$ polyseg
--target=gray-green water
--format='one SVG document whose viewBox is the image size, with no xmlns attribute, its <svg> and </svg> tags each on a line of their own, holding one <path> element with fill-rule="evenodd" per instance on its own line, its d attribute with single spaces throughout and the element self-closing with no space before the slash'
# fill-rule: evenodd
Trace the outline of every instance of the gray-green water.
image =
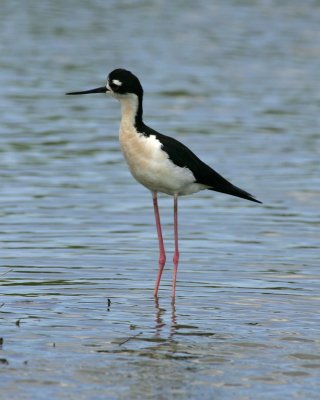
<svg viewBox="0 0 320 400">
<path fill-rule="evenodd" d="M 319 329 L 319 155 L 320 1 L 150 1 L 2 0 L 0 20 L 0 79 L 1 95 L 0 158 L 1 288 L 0 311 L 0 399 L 22 399 L 318 399 L 320 374 Z M 159 199 L 168 257 L 157 305 L 151 296 L 157 269 L 158 249 L 150 194 L 131 178 L 120 153 L 117 136 L 120 110 L 115 100 L 100 96 L 69 98 L 63 93 L 102 85 L 108 72 L 117 67 L 129 68 L 139 76 L 145 88 L 145 120 L 149 125 L 184 142 L 222 174 L 263 201 L 263 206 L 208 191 L 180 200 L 180 237 L 181 255 L 175 308 L 170 303 L 173 240 L 172 199 L 164 196 Z"/>
</svg>

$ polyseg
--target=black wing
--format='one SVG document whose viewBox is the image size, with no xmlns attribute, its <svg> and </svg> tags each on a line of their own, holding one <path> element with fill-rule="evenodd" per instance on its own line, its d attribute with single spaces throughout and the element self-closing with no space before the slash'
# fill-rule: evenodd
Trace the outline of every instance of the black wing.
<svg viewBox="0 0 320 400">
<path fill-rule="evenodd" d="M 189 169 L 193 174 L 195 178 L 195 182 L 201 184 L 208 186 L 208 189 L 246 199 L 254 202 L 261 203 L 259 200 L 247 192 L 233 185 L 209 166 L 202 161 L 186 146 L 174 138 L 161 134 L 154 130 L 144 125 L 144 134 L 148 136 L 153 135 L 161 142 L 162 148 L 168 155 L 170 160 L 176 165 L 183 168 L 184 167 Z"/>
</svg>

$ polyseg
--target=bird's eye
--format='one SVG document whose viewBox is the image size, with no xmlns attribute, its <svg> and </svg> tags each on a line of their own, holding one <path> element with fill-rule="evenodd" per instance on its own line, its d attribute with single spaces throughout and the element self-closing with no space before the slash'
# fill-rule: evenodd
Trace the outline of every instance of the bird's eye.
<svg viewBox="0 0 320 400">
<path fill-rule="evenodd" d="M 119 86 L 113 83 L 110 83 L 110 88 L 111 86 L 112 91 L 116 92 L 119 88 Z"/>
</svg>

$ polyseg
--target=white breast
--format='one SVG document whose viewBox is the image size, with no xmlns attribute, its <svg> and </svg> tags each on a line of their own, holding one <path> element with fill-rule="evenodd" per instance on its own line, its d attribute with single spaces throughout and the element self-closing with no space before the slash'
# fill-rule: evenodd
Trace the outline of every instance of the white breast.
<svg viewBox="0 0 320 400">
<path fill-rule="evenodd" d="M 175 166 L 168 158 L 167 154 L 161 149 L 161 144 L 154 136 L 146 137 L 137 133 L 133 135 L 127 133 L 129 132 L 120 131 L 120 141 L 122 150 L 130 170 L 135 179 L 152 191 L 158 191 L 173 195 L 178 193 L 187 185 L 195 181 L 193 175 L 189 170 Z"/>
<path fill-rule="evenodd" d="M 168 155 L 161 147 L 160 141 L 154 135 L 146 136 L 137 132 L 134 126 L 134 117 L 137 105 L 135 95 L 121 99 L 122 111 L 122 115 L 119 136 L 122 151 L 131 172 L 135 179 L 150 190 L 165 193 L 171 195 L 181 195 L 193 193 L 205 188 L 204 186 L 196 183 L 194 176 L 188 168 L 182 168 L 177 166 L 169 159 Z"/>
</svg>

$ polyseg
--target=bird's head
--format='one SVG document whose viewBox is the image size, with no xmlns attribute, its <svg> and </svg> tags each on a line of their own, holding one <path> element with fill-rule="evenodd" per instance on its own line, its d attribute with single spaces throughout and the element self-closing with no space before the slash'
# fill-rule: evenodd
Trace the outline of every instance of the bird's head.
<svg viewBox="0 0 320 400">
<path fill-rule="evenodd" d="M 101 87 L 84 91 L 76 92 L 70 92 L 65 94 L 70 95 L 90 94 L 95 93 L 103 93 L 110 94 L 114 97 L 121 101 L 121 99 L 125 98 L 131 95 L 135 95 L 139 98 L 143 96 L 143 89 L 138 78 L 128 70 L 118 68 L 114 70 L 108 75 L 106 85 Z"/>
</svg>

